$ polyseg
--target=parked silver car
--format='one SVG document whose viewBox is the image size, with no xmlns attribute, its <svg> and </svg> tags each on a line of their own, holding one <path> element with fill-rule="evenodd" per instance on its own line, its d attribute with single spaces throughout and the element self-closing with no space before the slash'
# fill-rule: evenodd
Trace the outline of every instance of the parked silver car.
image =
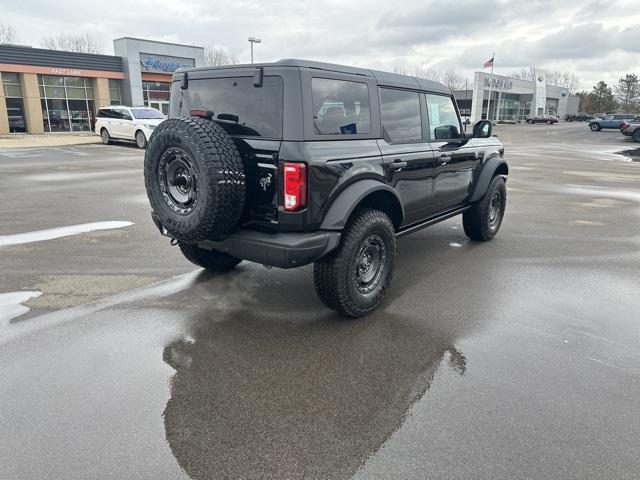
<svg viewBox="0 0 640 480">
<path fill-rule="evenodd" d="M 620 128 L 620 130 L 623 135 L 632 137 L 635 142 L 640 142 L 640 116 L 636 116 L 633 120 L 623 122 Z"/>
</svg>

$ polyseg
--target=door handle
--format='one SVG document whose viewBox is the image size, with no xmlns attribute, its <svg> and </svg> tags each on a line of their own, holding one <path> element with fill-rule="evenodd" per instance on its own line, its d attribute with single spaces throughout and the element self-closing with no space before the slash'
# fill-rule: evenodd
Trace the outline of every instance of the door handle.
<svg viewBox="0 0 640 480">
<path fill-rule="evenodd" d="M 450 153 L 443 153 L 439 155 L 438 158 L 440 165 L 445 165 L 451 160 L 452 156 L 452 154 Z"/>
<path fill-rule="evenodd" d="M 395 170 L 399 170 L 408 166 L 408 162 L 407 161 L 397 160 L 399 159 L 395 160 L 391 163 L 389 164 L 391 168 Z"/>
</svg>

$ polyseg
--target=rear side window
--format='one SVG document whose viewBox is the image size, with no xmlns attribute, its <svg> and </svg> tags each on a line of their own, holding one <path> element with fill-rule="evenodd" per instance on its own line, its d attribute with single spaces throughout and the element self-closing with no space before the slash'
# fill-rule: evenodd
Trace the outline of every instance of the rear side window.
<svg viewBox="0 0 640 480">
<path fill-rule="evenodd" d="M 109 118 L 113 116 L 112 111 L 111 109 L 99 109 L 96 116 L 100 118 Z"/>
<path fill-rule="evenodd" d="M 173 82 L 171 96 L 171 116 L 189 116 L 191 110 L 200 109 L 213 111 L 215 120 L 230 134 L 245 136 L 255 136 L 271 138 L 282 138 L 283 108 L 283 79 L 278 76 L 264 76 L 262 86 L 255 88 L 253 77 L 236 77 L 190 80 L 186 90 L 180 90 L 180 82 Z"/>
<path fill-rule="evenodd" d="M 371 129 L 371 117 L 368 87 L 365 83 L 321 78 L 312 78 L 311 84 L 312 94 L 313 122 L 315 133 L 321 135 L 341 135 L 364 134 L 369 133 Z"/>
<path fill-rule="evenodd" d="M 459 138 L 461 129 L 460 122 L 458 118 L 456 110 L 451 97 L 440 95 L 426 94 L 426 100 L 431 140 L 442 140 Z"/>
<path fill-rule="evenodd" d="M 382 125 L 384 130 L 392 143 L 404 143 L 418 141 L 422 140 L 422 130 L 419 93 L 414 92 L 382 88 L 380 90 Z"/>
</svg>

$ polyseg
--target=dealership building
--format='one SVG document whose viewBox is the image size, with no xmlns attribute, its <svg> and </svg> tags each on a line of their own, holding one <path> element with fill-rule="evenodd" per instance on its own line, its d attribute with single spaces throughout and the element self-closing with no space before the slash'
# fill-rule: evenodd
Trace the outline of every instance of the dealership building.
<svg viewBox="0 0 640 480">
<path fill-rule="evenodd" d="M 204 66 L 204 48 L 125 37 L 113 41 L 115 55 L 100 55 L 60 51 L 5 44 L 0 44 L 0 134 L 17 133 L 89 132 L 98 107 L 119 104 L 151 106 L 168 113 L 170 84 L 172 73 L 179 67 Z"/>
<path fill-rule="evenodd" d="M 466 117 L 472 122 L 488 118 L 494 121 L 522 121 L 531 116 L 552 115 L 564 119 L 565 115 L 578 113 L 579 99 L 564 88 L 546 84 L 544 76 L 538 76 L 535 81 L 523 80 L 476 71 L 471 89 L 456 91 L 454 92 L 461 114 Z"/>
</svg>

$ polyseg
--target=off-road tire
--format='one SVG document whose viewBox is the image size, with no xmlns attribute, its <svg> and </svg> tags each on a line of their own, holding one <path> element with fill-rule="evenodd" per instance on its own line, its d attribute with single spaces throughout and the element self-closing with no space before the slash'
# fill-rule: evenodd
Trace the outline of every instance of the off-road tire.
<svg viewBox="0 0 640 480">
<path fill-rule="evenodd" d="M 599 124 L 595 123 L 594 124 L 590 124 L 589 126 L 592 132 L 593 131 L 599 131 L 601 130 L 601 126 Z"/>
<path fill-rule="evenodd" d="M 639 129 L 635 131 L 632 137 L 635 142 L 640 142 L 640 129 Z"/>
<path fill-rule="evenodd" d="M 206 239 L 223 240 L 236 227 L 242 214 L 246 195 L 245 172 L 241 157 L 233 141 L 217 123 L 197 117 L 171 118 L 161 123 L 154 131 L 149 140 L 145 155 L 144 169 L 146 190 L 153 210 L 160 223 L 167 231 L 170 236 L 186 243 L 192 243 Z M 196 194 L 193 204 L 188 208 L 176 206 L 162 177 L 164 168 L 176 158 L 187 158 L 192 175 L 189 175 L 191 187 Z"/>
<path fill-rule="evenodd" d="M 194 244 L 179 242 L 179 247 L 185 258 L 194 264 L 213 272 L 222 272 L 231 270 L 242 261 L 242 260 L 225 253 L 201 248 Z"/>
<path fill-rule="evenodd" d="M 363 316 L 371 312 L 383 301 L 386 291 L 392 279 L 395 266 L 396 250 L 396 243 L 394 227 L 388 215 L 378 210 L 364 209 L 355 213 L 343 231 L 340 245 L 336 251 L 316 262 L 314 266 L 314 279 L 317 295 L 326 306 L 344 316 L 354 318 Z M 371 284 L 371 291 L 364 293 L 358 288 L 358 259 L 363 246 L 372 239 L 384 245 L 384 257 L 380 259 L 381 271 L 377 282 Z"/>
<path fill-rule="evenodd" d="M 138 148 L 142 149 L 146 148 L 146 147 L 148 143 L 147 139 L 143 131 L 139 130 L 135 132 L 135 138 L 136 144 Z"/>
<path fill-rule="evenodd" d="M 110 135 L 108 131 L 104 126 L 101 130 L 100 135 L 101 133 L 101 140 L 104 145 L 107 145 L 111 143 L 111 139 Z"/>
<path fill-rule="evenodd" d="M 463 225 L 465 233 L 470 239 L 478 241 L 486 241 L 490 240 L 497 234 L 502 222 L 506 205 L 506 188 L 504 179 L 501 175 L 497 175 L 492 180 L 483 198 L 479 201 L 473 204 L 472 208 L 463 214 Z M 495 199 L 496 195 L 500 195 L 499 202 L 499 209 L 497 221 L 492 222 L 491 215 L 492 202 Z"/>
</svg>

